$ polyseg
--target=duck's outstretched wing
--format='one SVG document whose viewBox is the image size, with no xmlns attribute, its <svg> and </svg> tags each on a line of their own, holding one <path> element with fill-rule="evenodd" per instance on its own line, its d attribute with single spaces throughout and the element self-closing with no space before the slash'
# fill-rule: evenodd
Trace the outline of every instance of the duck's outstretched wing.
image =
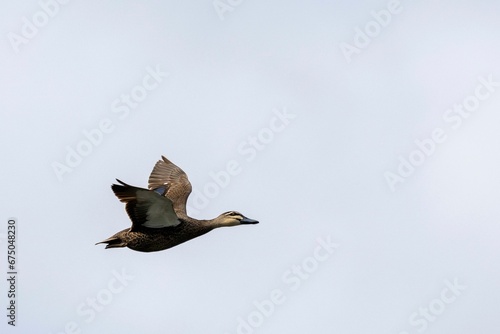
<svg viewBox="0 0 500 334">
<path fill-rule="evenodd" d="M 154 167 L 149 178 L 149 189 L 163 193 L 165 197 L 169 199 L 173 204 L 174 211 L 179 215 L 186 215 L 186 205 L 187 199 L 192 190 L 192 187 L 185 172 L 162 155 L 162 159 L 157 162 Z"/>
<path fill-rule="evenodd" d="M 143 227 L 150 228 L 160 228 L 179 225 L 180 221 L 174 211 L 172 201 L 155 191 L 145 189 L 131 186 L 117 179 L 120 184 L 112 184 L 112 190 L 121 202 L 126 203 L 126 210 L 132 222 L 131 232 Z"/>
</svg>

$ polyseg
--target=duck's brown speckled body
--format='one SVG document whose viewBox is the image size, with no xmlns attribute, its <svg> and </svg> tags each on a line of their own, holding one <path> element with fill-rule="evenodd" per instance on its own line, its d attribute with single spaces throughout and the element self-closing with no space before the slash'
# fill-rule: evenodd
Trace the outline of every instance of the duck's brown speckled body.
<svg viewBox="0 0 500 334">
<path fill-rule="evenodd" d="M 126 210 L 132 222 L 132 226 L 97 244 L 105 243 L 107 248 L 127 247 L 134 250 L 144 252 L 152 252 L 167 249 L 204 234 L 218 227 L 231 226 L 246 224 L 257 224 L 258 221 L 250 219 L 235 211 L 231 211 L 224 213 L 212 220 L 197 220 L 186 215 L 186 202 L 192 188 L 186 174 L 178 167 L 162 156 L 162 160 L 157 161 L 149 179 L 149 189 L 137 188 L 118 180 L 119 184 L 113 184 L 112 189 L 117 197 L 126 204 Z"/>
</svg>

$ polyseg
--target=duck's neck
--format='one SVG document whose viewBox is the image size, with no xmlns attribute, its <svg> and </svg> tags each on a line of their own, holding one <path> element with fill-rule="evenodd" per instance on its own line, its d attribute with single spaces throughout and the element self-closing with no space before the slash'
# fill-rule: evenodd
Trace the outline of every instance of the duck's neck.
<svg viewBox="0 0 500 334">
<path fill-rule="evenodd" d="M 194 228 L 194 229 L 199 230 L 203 234 L 208 232 L 212 230 L 213 229 L 220 227 L 221 226 L 215 222 L 217 221 L 213 220 L 199 220 L 186 216 L 184 217 L 179 217 L 181 221 L 183 221 Z"/>
</svg>

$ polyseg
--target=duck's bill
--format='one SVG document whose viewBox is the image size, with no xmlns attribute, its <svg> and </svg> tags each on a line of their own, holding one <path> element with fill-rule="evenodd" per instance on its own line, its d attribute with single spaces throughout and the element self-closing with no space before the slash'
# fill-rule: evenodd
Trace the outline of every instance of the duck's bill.
<svg viewBox="0 0 500 334">
<path fill-rule="evenodd" d="M 242 224 L 257 224 L 260 222 L 256 220 L 255 220 L 245 217 L 239 222 Z"/>
</svg>

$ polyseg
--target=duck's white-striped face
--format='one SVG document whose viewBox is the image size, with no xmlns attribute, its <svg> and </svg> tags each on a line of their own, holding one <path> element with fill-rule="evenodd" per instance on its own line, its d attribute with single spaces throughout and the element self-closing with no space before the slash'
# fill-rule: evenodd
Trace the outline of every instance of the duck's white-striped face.
<svg viewBox="0 0 500 334">
<path fill-rule="evenodd" d="M 259 223 L 258 221 L 248 218 L 236 211 L 229 211 L 220 215 L 218 218 L 220 221 L 221 226 L 232 226 L 244 224 L 255 224 Z"/>
</svg>

